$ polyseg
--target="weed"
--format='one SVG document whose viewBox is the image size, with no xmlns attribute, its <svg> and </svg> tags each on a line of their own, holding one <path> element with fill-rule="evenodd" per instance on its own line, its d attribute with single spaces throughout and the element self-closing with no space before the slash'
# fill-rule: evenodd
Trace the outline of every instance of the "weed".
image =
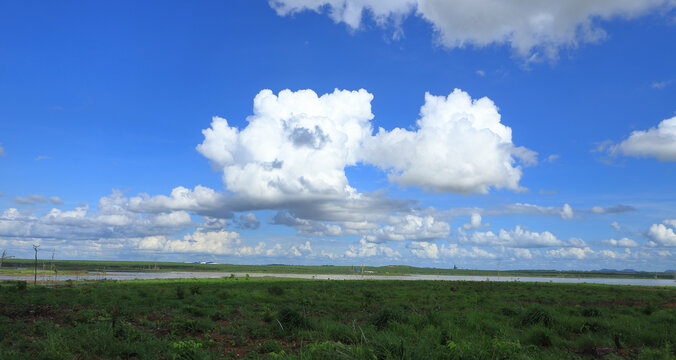
<svg viewBox="0 0 676 360">
<path fill-rule="evenodd" d="M 376 314 L 372 317 L 371 322 L 374 326 L 375 325 L 380 331 L 391 323 L 398 322 L 403 322 L 405 318 L 404 314 L 400 309 L 387 307 L 382 309 Z"/>
<path fill-rule="evenodd" d="M 525 339 L 526 343 L 542 347 L 547 347 L 552 345 L 552 340 L 551 333 L 547 328 L 536 327 L 531 329 L 526 333 L 526 337 Z"/>
<path fill-rule="evenodd" d="M 521 325 L 531 325 L 540 324 L 546 327 L 553 327 L 554 321 L 552 315 L 545 309 L 541 307 L 537 306 L 538 307 L 532 307 L 525 311 L 521 318 Z"/>
<path fill-rule="evenodd" d="M 272 340 L 265 340 L 258 348 L 258 352 L 263 354 L 272 353 L 276 353 L 280 352 L 284 349 L 283 348 L 280 342 Z"/>
<path fill-rule="evenodd" d="M 282 287 L 275 285 L 268 287 L 267 290 L 270 295 L 276 296 L 280 296 L 284 294 L 284 290 Z"/>
<path fill-rule="evenodd" d="M 312 329 L 312 324 L 308 320 L 305 315 L 291 308 L 285 307 L 279 311 L 278 316 L 278 320 L 284 330 L 294 331 L 304 329 Z"/>
<path fill-rule="evenodd" d="M 581 315 L 585 317 L 599 317 L 602 315 L 600 310 L 598 308 L 592 307 L 586 307 L 581 310 Z"/>
</svg>

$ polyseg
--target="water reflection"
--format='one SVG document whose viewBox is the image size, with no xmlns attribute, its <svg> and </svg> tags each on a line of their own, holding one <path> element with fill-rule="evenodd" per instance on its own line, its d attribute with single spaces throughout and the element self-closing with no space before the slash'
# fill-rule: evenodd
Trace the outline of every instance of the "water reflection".
<svg viewBox="0 0 676 360">
<path fill-rule="evenodd" d="M 617 285 L 662 286 L 676 286 L 676 280 L 658 279 L 630 279 L 608 278 L 573 278 L 539 277 L 471 276 L 423 275 L 393 276 L 371 275 L 357 275 L 295 274 L 245 273 L 215 272 L 108 272 L 104 273 L 91 273 L 79 275 L 39 275 L 37 280 L 43 282 L 71 280 L 100 280 L 107 279 L 111 280 L 186 279 L 201 279 L 231 277 L 244 277 L 248 276 L 256 278 L 265 277 L 300 279 L 347 280 L 419 280 L 432 281 L 436 280 L 451 281 L 501 281 L 561 283 L 583 283 Z M 0 276 L 0 280 L 32 280 L 32 276 Z"/>
</svg>

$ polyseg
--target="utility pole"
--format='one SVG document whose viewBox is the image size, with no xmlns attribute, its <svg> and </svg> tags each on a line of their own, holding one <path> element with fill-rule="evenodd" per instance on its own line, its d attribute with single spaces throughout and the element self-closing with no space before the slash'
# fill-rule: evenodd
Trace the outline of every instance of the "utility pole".
<svg viewBox="0 0 676 360">
<path fill-rule="evenodd" d="M 33 247 L 35 254 L 34 273 L 34 285 L 36 285 L 37 281 L 37 259 L 38 249 L 40 245 L 35 245 L 34 243 Z"/>
</svg>

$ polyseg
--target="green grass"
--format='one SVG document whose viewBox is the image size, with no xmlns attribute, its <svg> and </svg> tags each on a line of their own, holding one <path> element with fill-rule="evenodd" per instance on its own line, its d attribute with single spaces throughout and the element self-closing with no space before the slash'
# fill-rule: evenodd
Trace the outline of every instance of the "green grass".
<svg viewBox="0 0 676 360">
<path fill-rule="evenodd" d="M 398 281 L 325 281 L 313 280 L 224 278 L 216 280 L 181 280 L 65 282 L 53 288 L 15 282 L 0 282 L 0 359 L 129 359 L 208 359 L 215 358 L 288 359 L 544 359 L 605 358 L 676 359 L 674 339 L 676 332 L 676 289 L 670 288 L 569 284 L 547 284 L 492 282 Z"/>
<path fill-rule="evenodd" d="M 290 265 L 244 265 L 222 264 L 201 264 L 162 262 L 123 261 L 60 260 L 56 260 L 54 263 L 60 274 L 72 274 L 84 271 L 174 271 L 227 272 L 254 273 L 330 274 L 355 274 L 355 270 L 361 270 L 361 266 L 312 266 Z M 512 270 L 506 271 L 422 268 L 400 265 L 391 265 L 378 267 L 364 266 L 365 275 L 431 275 L 486 276 L 539 277 L 596 278 L 647 278 L 674 279 L 674 273 L 654 272 L 649 273 L 617 272 L 566 271 L 548 270 Z M 5 268 L 25 268 L 24 273 L 29 274 L 34 265 L 34 259 L 5 259 L 0 274 L 11 275 L 10 270 Z M 51 260 L 38 260 L 38 269 L 48 272 L 51 267 Z"/>
</svg>

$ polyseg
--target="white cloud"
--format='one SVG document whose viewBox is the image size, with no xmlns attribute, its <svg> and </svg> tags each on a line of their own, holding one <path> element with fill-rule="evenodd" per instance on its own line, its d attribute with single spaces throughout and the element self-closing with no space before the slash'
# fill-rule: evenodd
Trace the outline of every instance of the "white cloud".
<svg viewBox="0 0 676 360">
<path fill-rule="evenodd" d="M 391 225 L 386 225 L 372 232 L 367 238 L 373 242 L 395 241 L 416 240 L 429 240 L 447 237 L 450 231 L 449 223 L 437 221 L 433 216 L 426 216 L 406 215 L 404 216 L 394 216 L 390 217 Z"/>
<path fill-rule="evenodd" d="M 151 224 L 163 227 L 185 227 L 193 225 L 190 215 L 185 211 L 175 211 L 168 213 L 162 213 L 149 216 L 149 219 Z"/>
<path fill-rule="evenodd" d="M 0 145 L 0 157 L 4 157 L 5 155 L 5 151 L 3 146 L 1 142 Z"/>
<path fill-rule="evenodd" d="M 635 241 L 626 237 L 618 240 L 614 239 L 603 240 L 603 243 L 616 247 L 637 247 L 638 243 Z"/>
<path fill-rule="evenodd" d="M 502 229 L 496 234 L 490 231 L 486 232 L 475 232 L 468 235 L 464 231 L 460 230 L 457 239 L 460 244 L 470 244 L 482 246 L 500 246 L 517 248 L 531 248 L 561 246 L 577 246 L 584 245 L 584 241 L 576 238 L 572 238 L 567 242 L 557 239 L 555 235 L 548 231 L 540 232 L 532 232 L 517 225 L 514 230 L 506 230 Z"/>
<path fill-rule="evenodd" d="M 480 76 L 483 77 L 486 75 L 485 71 L 480 69 L 478 71 L 477 69 L 475 73 Z"/>
<path fill-rule="evenodd" d="M 359 246 L 350 246 L 349 249 L 345 253 L 346 256 L 351 258 L 358 257 L 366 257 L 383 256 L 387 258 L 400 258 L 401 254 L 397 251 L 390 248 L 384 245 L 370 242 L 363 238 L 361 238 Z"/>
<path fill-rule="evenodd" d="M 650 86 L 655 89 L 660 90 L 664 89 L 671 81 L 653 81 Z"/>
<path fill-rule="evenodd" d="M 404 185 L 418 186 L 439 192 L 474 193 L 487 193 L 490 187 L 522 190 L 519 184 L 522 174 L 521 166 L 514 166 L 514 158 L 518 157 L 528 164 L 535 163 L 536 154 L 528 149 L 515 147 L 512 143 L 512 129 L 500 123 L 501 117 L 495 104 L 488 98 L 473 100 L 466 92 L 456 89 L 446 97 L 425 94 L 425 103 L 420 110 L 421 117 L 417 122 L 418 129 L 414 131 L 398 128 L 388 131 L 381 128 L 371 141 L 366 144 L 365 153 L 366 161 L 389 171 L 388 178 L 392 181 Z"/>
<path fill-rule="evenodd" d="M 568 258 L 583 259 L 591 255 L 595 252 L 588 247 L 581 248 L 575 247 L 570 248 L 564 248 L 549 250 L 546 253 L 547 256 L 553 258 Z"/>
<path fill-rule="evenodd" d="M 471 230 L 476 229 L 481 227 L 481 223 L 482 219 L 480 214 L 476 213 L 473 213 L 470 218 L 470 222 L 462 225 L 465 230 Z"/>
<path fill-rule="evenodd" d="M 676 247 L 676 234 L 673 228 L 668 227 L 663 224 L 653 224 L 650 228 L 648 232 L 648 236 L 654 241 L 653 245 L 657 246 L 672 247 Z"/>
<path fill-rule="evenodd" d="M 423 258 L 427 258 L 434 259 L 438 258 L 439 254 L 439 250 L 436 244 L 428 242 L 414 242 L 416 241 L 410 243 L 407 247 L 416 257 Z"/>
<path fill-rule="evenodd" d="M 572 208 L 569 204 L 565 203 L 560 214 L 562 219 L 567 220 L 571 219 L 574 217 L 574 213 Z"/>
<path fill-rule="evenodd" d="M 442 256 L 446 258 L 477 258 L 492 259 L 497 257 L 496 255 L 487 251 L 482 249 L 475 246 L 469 249 L 458 247 L 457 244 L 449 244 L 450 246 L 442 245 L 439 251 Z"/>
<path fill-rule="evenodd" d="M 222 255 L 246 255 L 259 254 L 263 251 L 264 245 L 254 248 L 241 246 L 241 241 L 238 233 L 221 230 L 223 231 L 201 232 L 197 232 L 185 235 L 183 239 L 168 239 L 163 236 L 151 236 L 145 237 L 139 241 L 138 248 L 142 250 L 157 250 L 172 253 L 208 253 Z"/>
<path fill-rule="evenodd" d="M 644 131 L 633 131 L 628 138 L 620 143 L 608 147 L 608 152 L 613 155 L 620 154 L 637 157 L 654 157 L 661 161 L 676 161 L 676 116 L 669 119 L 664 120 L 657 126 Z"/>
<path fill-rule="evenodd" d="M 630 249 L 626 248 L 624 252 L 622 253 L 616 251 L 608 250 L 604 249 L 596 252 L 598 256 L 602 258 L 617 259 L 625 259 L 631 256 L 632 254 Z"/>
<path fill-rule="evenodd" d="M 160 195 L 150 197 L 148 194 L 140 194 L 129 199 L 129 208 L 135 211 L 152 213 L 155 212 L 165 212 L 175 210 L 179 210 L 194 211 L 198 213 L 207 215 L 220 212 L 224 205 L 224 195 L 204 186 L 198 185 L 192 190 L 179 186 L 172 190 L 170 196 Z"/>
<path fill-rule="evenodd" d="M 545 161 L 549 163 L 553 163 L 558 159 L 560 158 L 560 155 L 556 154 L 552 154 L 548 156 Z"/>
<path fill-rule="evenodd" d="M 518 55 L 528 59 L 537 59 L 543 56 L 555 59 L 560 47 L 576 47 L 582 43 L 592 43 L 605 39 L 606 33 L 598 24 L 600 20 L 608 20 L 619 17 L 629 19 L 643 15 L 650 11 L 663 7 L 669 9 L 675 4 L 670 0 L 571 0 L 567 1 L 509 0 L 317 0 L 271 0 L 270 4 L 281 17 L 307 10 L 318 12 L 326 11 L 335 22 L 343 22 L 353 29 L 359 29 L 365 13 L 370 14 L 379 25 L 393 24 L 397 35 L 401 30 L 402 19 L 414 13 L 433 25 L 439 42 L 448 48 L 461 48 L 469 45 L 479 47 L 495 44 L 508 44 Z"/>
<path fill-rule="evenodd" d="M 229 126 L 226 119 L 215 117 L 210 128 L 203 131 L 205 139 L 196 149 L 223 171 L 223 180 L 228 190 L 251 201 L 260 203 L 264 206 L 273 206 L 290 201 L 308 200 L 339 199 L 359 196 L 348 183 L 344 167 L 358 163 L 361 144 L 371 135 L 371 101 L 374 97 L 363 89 L 358 91 L 337 91 L 318 97 L 313 90 L 281 91 L 277 97 L 269 90 L 263 90 L 254 99 L 253 115 L 247 117 L 248 125 L 242 130 Z"/>
<path fill-rule="evenodd" d="M 610 225 L 617 231 L 619 231 L 621 227 L 619 223 L 617 221 L 613 221 Z"/>
</svg>

